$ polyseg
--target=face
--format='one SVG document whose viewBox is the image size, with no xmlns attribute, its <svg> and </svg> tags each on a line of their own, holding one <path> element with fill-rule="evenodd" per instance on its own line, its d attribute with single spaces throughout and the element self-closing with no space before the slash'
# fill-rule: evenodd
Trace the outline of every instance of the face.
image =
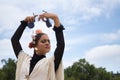
<svg viewBox="0 0 120 80">
<path fill-rule="evenodd" d="M 36 47 L 38 50 L 35 52 L 39 55 L 44 55 L 48 52 L 50 51 L 51 46 L 50 45 L 50 41 L 47 35 L 45 34 L 46 35 L 42 35 L 38 42 L 37 46 Z"/>
</svg>

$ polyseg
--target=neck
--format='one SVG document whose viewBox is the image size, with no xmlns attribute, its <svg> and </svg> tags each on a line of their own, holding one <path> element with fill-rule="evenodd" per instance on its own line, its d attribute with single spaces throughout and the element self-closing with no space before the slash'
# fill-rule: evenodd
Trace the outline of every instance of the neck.
<svg viewBox="0 0 120 80">
<path fill-rule="evenodd" d="M 37 50 L 38 51 L 34 50 L 34 54 L 38 55 L 39 56 L 44 55 L 45 57 L 45 53 L 41 52 Z"/>
<path fill-rule="evenodd" d="M 45 55 L 45 53 L 37 51 L 35 53 L 38 55 Z"/>
<path fill-rule="evenodd" d="M 39 60 L 46 57 L 45 55 L 39 55 L 35 53 L 34 52 L 33 59 L 34 59 L 38 61 Z"/>
</svg>

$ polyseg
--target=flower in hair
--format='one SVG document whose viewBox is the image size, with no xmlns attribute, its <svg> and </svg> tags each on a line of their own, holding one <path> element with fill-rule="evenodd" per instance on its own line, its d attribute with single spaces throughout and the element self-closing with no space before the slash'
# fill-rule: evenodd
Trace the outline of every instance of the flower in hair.
<svg viewBox="0 0 120 80">
<path fill-rule="evenodd" d="M 34 46 L 33 42 L 30 42 L 29 44 L 29 48 L 33 48 Z"/>
<path fill-rule="evenodd" d="M 40 33 L 42 33 L 42 30 L 39 29 L 38 28 L 34 34 L 34 30 L 33 32 L 31 38 L 32 36 L 32 42 L 29 43 L 29 48 L 34 48 L 35 44 L 35 41 L 36 37 L 35 36 Z"/>
<path fill-rule="evenodd" d="M 36 32 L 36 34 L 42 33 L 42 30 L 41 29 L 37 29 Z"/>
</svg>

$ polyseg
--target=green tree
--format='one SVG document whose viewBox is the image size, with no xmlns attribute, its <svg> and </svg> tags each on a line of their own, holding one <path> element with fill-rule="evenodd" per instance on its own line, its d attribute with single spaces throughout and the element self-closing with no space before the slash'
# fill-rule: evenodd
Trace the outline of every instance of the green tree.
<svg viewBox="0 0 120 80">
<path fill-rule="evenodd" d="M 7 62 L 5 59 L 2 59 L 1 62 L 5 64 L 3 66 L 0 70 L 0 80 L 15 80 L 15 76 L 16 64 L 15 60 L 14 60 L 10 58 L 9 58 Z"/>
<path fill-rule="evenodd" d="M 113 74 L 113 80 L 120 80 L 120 73 L 118 72 L 115 74 Z"/>
<path fill-rule="evenodd" d="M 74 63 L 73 65 L 68 67 L 68 68 L 65 69 L 65 80 L 112 80 L 112 76 L 111 73 L 106 71 L 105 68 L 99 67 L 101 68 L 96 68 L 94 65 L 90 64 L 84 59 L 80 59 L 79 61 Z"/>
</svg>

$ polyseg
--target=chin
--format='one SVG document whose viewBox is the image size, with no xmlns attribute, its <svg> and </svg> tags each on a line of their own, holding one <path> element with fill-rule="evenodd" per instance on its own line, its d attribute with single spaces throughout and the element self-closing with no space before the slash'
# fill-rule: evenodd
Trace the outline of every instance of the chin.
<svg viewBox="0 0 120 80">
<path fill-rule="evenodd" d="M 50 50 L 47 50 L 46 53 L 50 52 Z"/>
</svg>

